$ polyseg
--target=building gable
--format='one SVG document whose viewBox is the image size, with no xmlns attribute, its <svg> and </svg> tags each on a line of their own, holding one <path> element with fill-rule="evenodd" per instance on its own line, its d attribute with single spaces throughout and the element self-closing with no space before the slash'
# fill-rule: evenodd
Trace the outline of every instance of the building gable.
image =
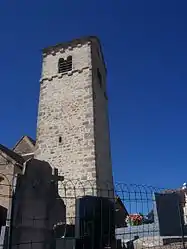
<svg viewBox="0 0 187 249">
<path fill-rule="evenodd" d="M 26 155 L 34 153 L 35 147 L 35 141 L 31 138 L 27 136 L 23 136 L 16 144 L 13 149 L 13 151 L 20 155 Z"/>
</svg>

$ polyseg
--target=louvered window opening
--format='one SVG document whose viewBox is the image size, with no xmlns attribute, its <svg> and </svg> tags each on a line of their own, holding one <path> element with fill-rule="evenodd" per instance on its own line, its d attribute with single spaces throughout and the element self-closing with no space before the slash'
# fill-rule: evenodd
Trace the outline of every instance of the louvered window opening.
<svg viewBox="0 0 187 249">
<path fill-rule="evenodd" d="M 64 73 L 72 70 L 72 56 L 70 56 L 65 60 L 62 58 L 59 59 L 58 68 L 58 73 Z"/>
</svg>

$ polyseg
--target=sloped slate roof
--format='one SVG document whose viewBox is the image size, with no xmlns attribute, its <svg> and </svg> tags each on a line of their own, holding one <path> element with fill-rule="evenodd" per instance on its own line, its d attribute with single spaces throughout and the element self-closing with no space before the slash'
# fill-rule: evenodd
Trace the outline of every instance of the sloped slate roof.
<svg viewBox="0 0 187 249">
<path fill-rule="evenodd" d="M 23 164 L 25 160 L 24 160 L 22 156 L 19 155 L 13 151 L 4 146 L 5 145 L 0 144 L 0 151 L 4 152 L 6 155 L 10 157 L 14 160 L 20 164 Z"/>
</svg>

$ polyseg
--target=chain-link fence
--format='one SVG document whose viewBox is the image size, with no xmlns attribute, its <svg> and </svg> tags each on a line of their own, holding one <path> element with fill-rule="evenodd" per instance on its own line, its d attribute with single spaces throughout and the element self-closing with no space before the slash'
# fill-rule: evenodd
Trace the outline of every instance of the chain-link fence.
<svg viewBox="0 0 187 249">
<path fill-rule="evenodd" d="M 140 185 L 133 185 L 120 183 L 112 184 L 106 183 L 102 184 L 102 188 L 92 181 L 68 180 L 57 174 L 52 174 L 50 170 L 45 167 L 39 169 L 29 168 L 22 174 L 16 175 L 5 175 L 0 173 L 0 245 L 2 249 L 19 248 L 83 248 L 87 249 L 114 248 L 145 248 L 149 247 L 164 248 L 184 248 L 187 237 L 187 230 L 186 189 L 168 190 Z"/>
</svg>

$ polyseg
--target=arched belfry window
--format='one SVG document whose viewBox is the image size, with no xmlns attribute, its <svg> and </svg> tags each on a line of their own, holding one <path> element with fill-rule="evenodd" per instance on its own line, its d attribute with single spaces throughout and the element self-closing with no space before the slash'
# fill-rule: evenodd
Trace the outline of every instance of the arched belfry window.
<svg viewBox="0 0 187 249">
<path fill-rule="evenodd" d="M 64 58 L 60 58 L 58 62 L 58 73 L 62 73 L 67 72 L 72 70 L 72 56 L 68 56 L 66 60 Z"/>
</svg>

